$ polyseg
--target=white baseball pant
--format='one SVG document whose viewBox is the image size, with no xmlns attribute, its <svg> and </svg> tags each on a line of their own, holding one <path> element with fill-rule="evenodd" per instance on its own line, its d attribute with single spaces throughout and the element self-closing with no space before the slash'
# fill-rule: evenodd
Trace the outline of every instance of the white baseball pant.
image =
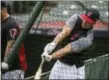
<svg viewBox="0 0 109 80">
<path fill-rule="evenodd" d="M 50 74 L 49 79 L 85 79 L 85 66 L 83 66 L 78 68 L 77 69 L 75 65 L 71 66 L 63 63 L 61 61 L 57 60 L 57 61 L 53 67 Z"/>
</svg>

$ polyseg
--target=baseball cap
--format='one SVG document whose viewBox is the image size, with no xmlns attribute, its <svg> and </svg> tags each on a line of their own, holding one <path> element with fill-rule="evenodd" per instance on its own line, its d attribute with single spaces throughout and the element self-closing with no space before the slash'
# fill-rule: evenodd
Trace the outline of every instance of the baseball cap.
<svg viewBox="0 0 109 80">
<path fill-rule="evenodd" d="M 6 2 L 2 1 L 1 2 L 1 8 L 7 8 Z"/>
<path fill-rule="evenodd" d="M 6 8 L 9 14 L 11 14 L 11 7 L 9 3 L 9 1 L 1 1 L 1 8 Z"/>
<path fill-rule="evenodd" d="M 85 13 L 80 16 L 86 21 L 93 24 L 94 23 L 99 19 L 100 15 L 99 11 L 97 9 L 91 8 L 92 9 L 87 9 Z"/>
</svg>

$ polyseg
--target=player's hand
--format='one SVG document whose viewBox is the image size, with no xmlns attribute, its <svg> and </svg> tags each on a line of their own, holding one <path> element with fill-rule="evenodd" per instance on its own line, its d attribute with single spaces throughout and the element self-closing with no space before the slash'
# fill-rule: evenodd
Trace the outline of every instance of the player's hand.
<svg viewBox="0 0 109 80">
<path fill-rule="evenodd" d="M 47 62 L 51 61 L 52 57 L 51 55 L 50 55 L 46 52 L 44 52 L 41 56 L 42 60 L 49 61 Z"/>
<path fill-rule="evenodd" d="M 46 51 L 49 55 L 56 47 L 56 44 L 54 42 L 50 42 L 52 43 L 49 43 L 45 46 L 44 51 L 45 53 Z"/>
</svg>

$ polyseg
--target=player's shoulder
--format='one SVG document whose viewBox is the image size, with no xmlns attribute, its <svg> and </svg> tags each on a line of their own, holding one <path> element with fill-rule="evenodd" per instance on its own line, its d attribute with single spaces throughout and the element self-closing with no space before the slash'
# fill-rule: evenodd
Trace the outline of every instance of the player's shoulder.
<svg viewBox="0 0 109 80">
<path fill-rule="evenodd" d="M 79 16 L 79 14 L 74 14 L 70 17 L 78 18 Z"/>
<path fill-rule="evenodd" d="M 8 24 L 10 28 L 17 27 L 18 27 L 18 25 L 14 18 L 13 17 L 9 17 L 8 20 Z"/>
<path fill-rule="evenodd" d="M 71 16 L 79 16 L 79 14 L 74 14 Z"/>
<path fill-rule="evenodd" d="M 10 16 L 8 19 L 9 23 L 16 24 L 17 23 L 14 18 Z"/>
<path fill-rule="evenodd" d="M 79 14 L 73 14 L 70 18 L 70 20 L 77 20 L 79 16 Z"/>
</svg>

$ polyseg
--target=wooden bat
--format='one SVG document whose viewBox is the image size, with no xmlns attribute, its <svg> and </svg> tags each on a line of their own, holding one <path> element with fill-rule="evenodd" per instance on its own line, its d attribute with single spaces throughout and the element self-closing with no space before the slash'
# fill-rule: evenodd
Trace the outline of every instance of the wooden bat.
<svg viewBox="0 0 109 80">
<path fill-rule="evenodd" d="M 34 77 L 34 79 L 36 79 L 40 80 L 41 78 L 42 70 L 44 62 L 44 60 L 42 60 L 38 69 Z"/>
</svg>

